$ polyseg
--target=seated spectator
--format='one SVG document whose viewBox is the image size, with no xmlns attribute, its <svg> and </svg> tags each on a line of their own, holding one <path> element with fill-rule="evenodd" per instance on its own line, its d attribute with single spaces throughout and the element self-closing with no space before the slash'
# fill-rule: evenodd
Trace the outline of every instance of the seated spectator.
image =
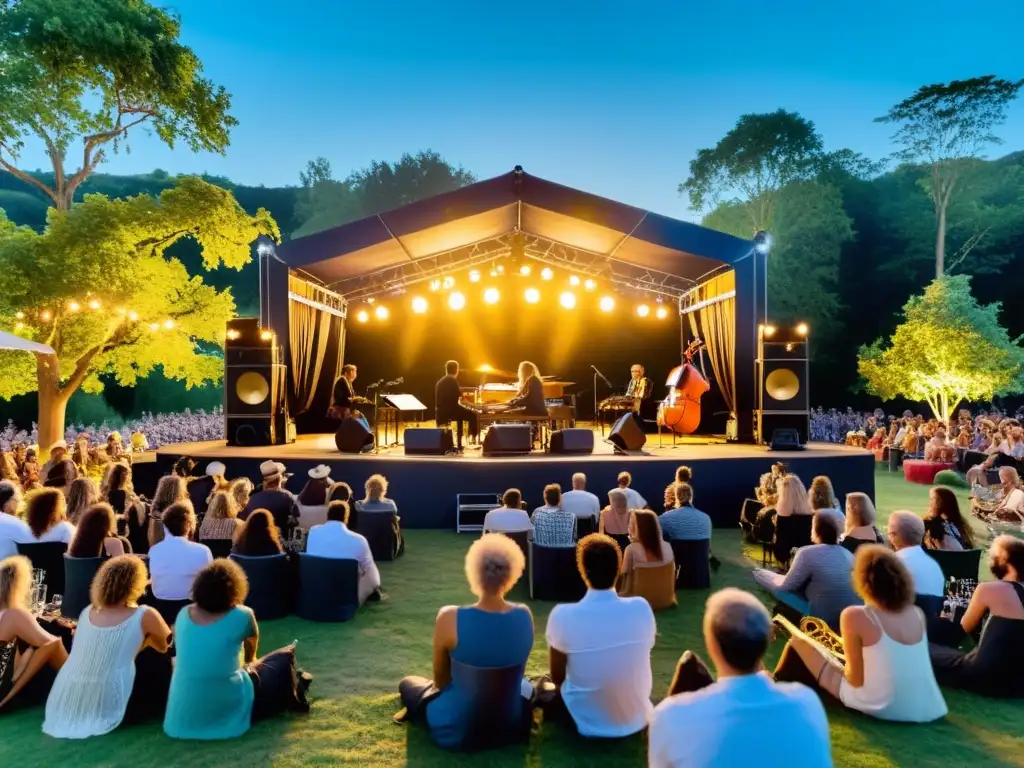
<svg viewBox="0 0 1024 768">
<path fill-rule="evenodd" d="M 844 523 L 844 513 L 835 494 L 831 480 L 825 475 L 814 477 L 811 484 L 809 494 L 809 501 L 814 512 L 823 511 L 830 511 L 836 514 L 841 528 Z"/>
<path fill-rule="evenodd" d="M 687 466 L 681 466 L 677 468 L 675 481 L 666 487 L 664 497 L 664 511 L 666 512 L 677 508 L 676 487 L 681 483 L 691 484 L 692 474 L 691 468 Z"/>
<path fill-rule="evenodd" d="M 376 474 L 368 478 L 365 484 L 365 496 L 363 500 L 357 501 L 356 505 L 361 512 L 387 512 L 398 513 L 398 508 L 394 501 L 386 497 L 388 486 L 387 479 L 382 475 Z"/>
<path fill-rule="evenodd" d="M 807 491 L 799 477 L 793 474 L 787 474 L 780 479 L 778 486 L 778 500 L 775 506 L 778 517 L 805 515 L 814 515 L 815 511 L 811 504 Z"/>
<path fill-rule="evenodd" d="M 626 575 L 638 566 L 660 566 L 674 561 L 673 552 L 668 542 L 663 539 L 658 517 L 652 510 L 633 510 L 631 514 L 630 527 L 630 537 L 632 541 L 625 549 L 621 567 L 621 574 Z"/>
<path fill-rule="evenodd" d="M 769 472 L 762 475 L 758 486 L 755 490 L 755 497 L 766 507 L 774 507 L 777 502 L 778 496 L 778 485 L 780 480 L 786 475 L 788 470 L 786 465 L 780 461 L 772 464 Z"/>
<path fill-rule="evenodd" d="M 942 462 L 955 462 L 956 458 L 956 446 L 949 441 L 947 437 L 947 431 L 942 425 L 936 427 L 934 435 L 926 442 L 924 457 L 925 461 Z"/>
<path fill-rule="evenodd" d="M 58 488 L 44 488 L 30 492 L 25 498 L 25 510 L 24 515 L 32 536 L 24 543 L 39 542 L 61 542 L 70 544 L 75 532 L 75 528 L 65 517 L 66 503 L 64 494 Z"/>
<path fill-rule="evenodd" d="M 868 494 L 856 492 L 847 495 L 846 502 L 845 530 L 840 542 L 842 546 L 853 554 L 859 546 L 865 544 L 884 544 L 884 539 L 875 524 L 876 516 L 876 510 Z"/>
<path fill-rule="evenodd" d="M 503 668 L 517 666 L 522 676 L 533 645 L 534 626 L 531 612 L 527 606 L 507 602 L 505 597 L 522 575 L 525 565 L 524 555 L 514 541 L 502 535 L 488 534 L 473 542 L 465 558 L 465 572 L 471 590 L 478 599 L 472 606 L 445 606 L 438 613 L 434 628 L 433 680 L 413 676 L 404 678 L 398 686 L 404 710 L 399 719 L 425 718 L 432 737 L 439 746 L 455 750 L 468 739 L 476 691 L 463 689 L 451 676 L 451 661 L 477 668 Z M 523 680 L 521 690 L 524 715 L 532 690 L 528 681 Z"/>
<path fill-rule="evenodd" d="M 869 440 L 867 446 L 868 449 L 873 451 L 881 449 L 885 445 L 886 435 L 886 430 L 883 428 L 879 428 L 873 431 L 872 437 Z"/>
<path fill-rule="evenodd" d="M 882 720 L 922 723 L 935 721 L 947 714 L 947 707 L 933 673 L 929 659 L 925 615 L 915 605 L 914 581 L 900 557 L 881 546 L 871 545 L 858 548 L 853 569 L 853 580 L 866 605 L 845 608 L 840 620 L 842 646 L 845 656 L 845 666 L 821 645 L 802 633 L 794 635 L 785 648 L 775 673 L 776 679 L 805 681 L 831 695 L 847 707 Z"/>
<path fill-rule="evenodd" d="M 1007 430 L 1005 439 L 996 434 L 989 449 L 989 454 L 983 463 L 969 469 L 966 474 L 966 478 L 971 485 L 980 485 L 984 487 L 988 486 L 987 472 L 991 469 L 1006 467 L 1015 468 L 1024 457 L 1024 432 L 1020 426 L 1016 426 Z"/>
<path fill-rule="evenodd" d="M 374 547 L 379 553 L 385 546 L 396 558 L 404 553 L 404 539 L 402 535 L 397 505 L 394 501 L 386 497 L 388 486 L 387 479 L 382 475 L 376 474 L 368 478 L 364 486 L 366 495 L 363 500 L 355 502 L 354 507 L 357 514 L 352 516 L 358 523 L 358 530 L 366 531 Z M 385 542 L 384 537 L 373 533 L 374 529 L 369 523 L 371 515 L 387 515 L 391 517 L 390 531 L 384 531 L 389 540 Z"/>
<path fill-rule="evenodd" d="M 522 498 L 519 490 L 513 488 L 506 490 L 502 497 L 502 507 L 489 511 L 485 516 L 483 523 L 483 533 L 509 533 L 523 531 L 533 531 L 534 527 L 527 512 L 521 508 Z"/>
<path fill-rule="evenodd" d="M 22 500 L 21 493 L 17 485 L 8 481 L 0 481 L 0 560 L 18 554 L 17 543 L 31 541 L 32 535 L 31 530 L 26 523 L 17 517 L 17 512 Z"/>
<path fill-rule="evenodd" d="M 288 646 L 257 660 L 259 628 L 252 610 L 244 605 L 249 586 L 244 571 L 234 561 L 219 559 L 207 565 L 196 575 L 191 604 L 179 613 L 174 626 L 176 659 L 163 726 L 168 737 L 183 739 L 212 740 L 236 738 L 248 731 L 252 722 L 288 710 L 309 711 L 304 694 L 313 678 L 295 669 L 295 645 Z"/>
<path fill-rule="evenodd" d="M 247 506 L 254 488 L 252 481 L 246 477 L 240 477 L 233 481 L 230 486 L 229 492 L 233 499 L 237 510 L 239 511 L 244 510 Z"/>
<path fill-rule="evenodd" d="M 925 516 L 923 520 L 925 527 L 925 532 L 922 547 L 927 550 L 962 551 L 962 547 L 956 539 L 948 534 L 945 528 L 944 522 L 941 518 Z"/>
<path fill-rule="evenodd" d="M 631 517 L 626 494 L 620 489 L 614 489 L 608 493 L 609 506 L 602 509 L 599 520 L 599 532 L 607 535 L 617 542 L 622 551 L 631 543 L 629 539 L 629 524 Z"/>
<path fill-rule="evenodd" d="M 692 486 L 684 482 L 676 484 L 674 488 L 675 503 L 674 508 L 664 513 L 660 519 L 660 526 L 667 540 L 702 540 L 711 538 L 712 523 L 709 516 L 693 506 L 694 494 Z"/>
<path fill-rule="evenodd" d="M 924 551 L 922 546 L 925 533 L 924 521 L 912 512 L 900 510 L 892 513 L 888 522 L 888 538 L 896 554 L 910 573 L 916 595 L 945 596 L 945 578 L 938 563 Z"/>
<path fill-rule="evenodd" d="M 913 424 L 908 424 L 900 447 L 904 455 L 909 454 L 917 454 L 920 446 L 920 442 L 917 429 Z"/>
<path fill-rule="evenodd" d="M 379 571 L 374 561 L 370 547 L 365 537 L 348 529 L 347 524 L 350 512 L 348 503 L 343 501 L 334 501 L 329 504 L 327 514 L 327 522 L 312 527 L 309 532 L 306 544 L 306 554 L 319 557 L 357 560 L 359 564 L 359 581 L 358 592 L 360 606 L 376 592 L 379 593 L 381 582 Z"/>
<path fill-rule="evenodd" d="M 612 490 L 620 490 L 626 494 L 627 506 L 630 509 L 640 509 L 649 507 L 647 502 L 641 494 L 631 487 L 632 478 L 630 472 L 624 471 L 618 474 L 617 481 L 617 488 Z"/>
<path fill-rule="evenodd" d="M 239 519 L 246 520 L 253 511 L 261 509 L 266 510 L 272 515 L 276 527 L 282 531 L 286 538 L 290 535 L 290 531 L 298 514 L 293 495 L 283 487 L 286 477 L 286 467 L 279 462 L 267 461 L 259 465 L 263 480 L 262 489 L 252 494 L 248 505 L 239 515 Z"/>
<path fill-rule="evenodd" d="M 66 512 L 66 517 L 71 524 L 77 526 L 81 517 L 91 505 L 98 500 L 97 488 L 92 478 L 86 477 L 79 477 L 72 482 L 68 494 Z"/>
<path fill-rule="evenodd" d="M 330 467 L 321 464 L 309 470 L 307 474 L 309 478 L 297 498 L 297 503 L 306 506 L 324 506 L 327 502 L 327 494 L 333 483 L 330 478 Z"/>
<path fill-rule="evenodd" d="M 187 456 L 183 456 L 176 460 L 172 468 L 172 474 L 186 480 L 191 478 L 196 464 L 194 460 Z"/>
<path fill-rule="evenodd" d="M 165 534 L 162 522 L 162 518 L 164 511 L 174 504 L 189 500 L 186 481 L 178 475 L 171 474 L 163 477 L 159 480 L 150 509 L 150 520 L 146 552 L 151 547 L 163 540 Z M 133 542 L 133 548 L 137 554 L 141 551 L 134 547 L 137 542 Z"/>
<path fill-rule="evenodd" d="M 226 477 L 226 467 L 221 461 L 214 461 L 207 464 L 204 475 L 188 480 L 187 491 L 197 518 L 205 516 L 207 505 L 213 492 L 227 485 Z"/>
<path fill-rule="evenodd" d="M 208 505 L 207 512 L 200 526 L 198 537 L 200 541 L 221 540 L 233 540 L 245 524 L 237 516 L 239 511 L 234 497 L 230 491 L 215 491 Z"/>
<path fill-rule="evenodd" d="M 249 517 L 245 524 L 238 529 L 232 549 L 233 554 L 251 557 L 259 557 L 283 554 L 283 547 L 281 543 L 280 531 L 276 525 L 272 516 L 268 510 L 256 509 Z"/>
<path fill-rule="evenodd" d="M 543 493 L 545 505 L 534 510 L 531 520 L 533 525 L 533 541 L 540 546 L 551 547 L 572 547 L 576 539 L 576 515 L 561 508 L 561 490 L 558 484 L 549 484 L 544 489 Z"/>
<path fill-rule="evenodd" d="M 815 616 L 833 628 L 837 627 L 841 612 L 849 606 L 860 604 L 859 600 L 851 585 L 849 577 L 853 559 L 849 551 L 838 545 L 839 530 L 835 516 L 830 512 L 819 512 L 814 515 L 812 526 L 812 545 L 798 549 L 790 570 L 784 575 L 764 569 L 755 569 L 753 574 L 756 582 L 801 616 Z"/>
<path fill-rule="evenodd" d="M 592 519 L 596 525 L 597 519 L 600 512 L 600 503 L 596 495 L 586 490 L 586 477 L 584 473 L 579 472 L 572 475 L 572 490 L 561 495 L 561 505 L 564 510 L 572 513 L 579 519 Z"/>
<path fill-rule="evenodd" d="M 68 446 L 65 440 L 60 440 L 50 447 L 50 459 L 39 469 L 39 476 L 43 478 L 45 487 L 58 488 L 66 496 L 74 479 L 78 478 L 78 469 L 68 455 Z"/>
<path fill-rule="evenodd" d="M 1000 535 L 994 540 L 990 550 L 989 567 L 996 580 L 980 583 L 975 590 L 961 622 L 962 629 L 969 634 L 977 633 L 987 615 L 988 619 L 977 647 L 965 654 L 956 649 L 932 644 L 929 656 L 939 685 L 965 689 L 984 696 L 1024 698 L 1024 669 L 1019 660 L 1020 650 L 1024 641 L 1024 551 L 1024 542 L 1009 535 Z"/>
<path fill-rule="evenodd" d="M 195 575 L 214 558 L 208 547 L 190 540 L 196 528 L 196 518 L 190 502 L 182 501 L 173 504 L 164 511 L 162 519 L 166 537 L 150 549 L 149 559 L 153 596 L 163 600 L 182 600 L 189 599 Z"/>
<path fill-rule="evenodd" d="M 821 701 L 810 689 L 795 683 L 776 683 L 764 670 L 764 656 L 773 638 L 772 620 L 768 612 L 754 596 L 731 587 L 717 592 L 708 599 L 703 621 L 704 642 L 719 679 L 715 683 L 703 661 L 690 650 L 681 656 L 668 695 L 654 710 L 649 733 L 649 767 L 658 768 L 761 765 L 791 768 L 831 768 L 829 725 Z M 787 749 L 766 754 L 761 745 L 777 741 L 779 722 L 787 725 Z"/>
<path fill-rule="evenodd" d="M 675 479 L 676 484 L 683 483 L 691 484 L 693 475 L 692 469 L 688 466 L 683 466 L 677 467 Z"/>
<path fill-rule="evenodd" d="M 0 560 L 0 713 L 9 710 L 16 697 L 32 682 L 37 681 L 18 703 L 32 704 L 46 693 L 52 680 L 39 673 L 48 668 L 54 671 L 59 671 L 68 657 L 61 639 L 44 631 L 28 608 L 28 599 L 32 584 L 32 565 L 26 557 L 12 556 Z"/>
<path fill-rule="evenodd" d="M 347 483 L 338 481 L 332 484 L 329 489 L 327 498 L 327 502 L 336 501 L 342 501 L 351 502 L 352 498 L 352 489 Z"/>
<path fill-rule="evenodd" d="M 1018 471 L 1014 467 L 1004 466 L 999 469 L 1000 488 L 997 497 L 999 501 L 994 513 L 995 517 L 1006 522 L 1024 523 L 1024 489 Z"/>
<path fill-rule="evenodd" d="M 90 594 L 91 604 L 83 610 L 78 622 L 70 656 L 58 674 L 46 703 L 43 732 L 57 738 L 80 739 L 109 733 L 118 727 L 125 718 L 136 677 L 136 655 L 147 646 L 159 653 L 166 653 L 171 630 L 155 609 L 137 604 L 145 590 L 147 578 L 145 564 L 136 556 L 122 555 L 103 564 L 93 581 Z"/>
<path fill-rule="evenodd" d="M 116 518 L 111 506 L 103 501 L 92 504 L 82 517 L 67 552 L 69 557 L 80 558 L 94 558 L 98 557 L 109 558 L 131 553 L 132 549 L 128 539 L 118 536 Z"/>
<path fill-rule="evenodd" d="M 629 736 L 645 728 L 653 709 L 650 699 L 652 684 L 650 654 L 655 642 L 656 628 L 653 612 L 647 601 L 637 597 L 619 597 L 614 588 L 623 557 L 615 540 L 601 534 L 593 534 L 583 538 L 577 546 L 577 564 L 588 590 L 578 603 L 557 605 L 550 613 L 546 631 L 551 679 L 560 696 L 547 710 L 555 718 L 566 713 L 582 736 L 615 738 Z"/>
<path fill-rule="evenodd" d="M 116 518 L 124 521 L 129 541 L 136 541 L 141 542 L 144 538 L 148 538 L 148 515 L 144 504 L 133 491 L 131 468 L 125 463 L 116 463 L 111 473 L 108 487 L 102 499 L 109 503 L 113 510 Z"/>
</svg>

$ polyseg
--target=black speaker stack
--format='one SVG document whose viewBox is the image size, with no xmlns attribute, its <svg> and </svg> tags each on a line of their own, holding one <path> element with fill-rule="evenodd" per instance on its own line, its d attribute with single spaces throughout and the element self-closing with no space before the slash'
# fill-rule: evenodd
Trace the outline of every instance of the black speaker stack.
<svg viewBox="0 0 1024 768">
<path fill-rule="evenodd" d="M 272 331 L 260 327 L 259 318 L 235 318 L 227 324 L 225 351 L 225 432 L 229 446 L 258 446 L 283 444 L 288 441 L 287 370 L 283 362 L 283 351 Z"/>
<path fill-rule="evenodd" d="M 594 447 L 594 434 L 591 429 L 577 428 L 568 428 L 551 432 L 548 451 L 553 454 L 592 454 Z"/>
<path fill-rule="evenodd" d="M 757 444 L 769 444 L 773 450 L 798 450 L 809 441 L 810 422 L 808 332 L 806 325 L 800 324 L 792 328 L 763 325 L 758 328 L 758 356 L 756 363 L 758 394 L 755 415 L 755 436 Z"/>
<path fill-rule="evenodd" d="M 374 444 L 374 436 L 363 421 L 350 416 L 341 423 L 335 435 L 335 443 L 339 451 L 343 453 L 358 454 L 372 449 Z"/>
<path fill-rule="evenodd" d="M 455 447 L 451 430 L 440 428 L 414 428 L 410 427 L 405 429 L 403 434 L 404 450 L 405 455 L 444 455 L 453 451 Z"/>
<path fill-rule="evenodd" d="M 608 439 L 614 446 L 617 452 L 628 453 L 640 451 L 646 443 L 646 436 L 642 423 L 637 415 L 633 413 L 627 413 L 618 419 L 611 429 Z"/>
<path fill-rule="evenodd" d="M 533 441 L 531 425 L 527 424 L 495 424 L 489 428 L 484 439 L 483 456 L 520 455 L 529 454 L 532 450 Z"/>
</svg>

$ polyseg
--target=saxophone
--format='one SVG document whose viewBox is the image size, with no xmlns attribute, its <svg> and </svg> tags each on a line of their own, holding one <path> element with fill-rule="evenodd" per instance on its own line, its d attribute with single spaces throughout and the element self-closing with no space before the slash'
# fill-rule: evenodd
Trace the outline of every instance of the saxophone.
<svg viewBox="0 0 1024 768">
<path fill-rule="evenodd" d="M 808 616 L 801 619 L 799 629 L 783 615 L 777 615 L 773 617 L 774 623 L 784 629 L 792 636 L 801 636 L 823 648 L 827 653 L 845 666 L 845 656 L 842 638 L 820 619 Z"/>
</svg>

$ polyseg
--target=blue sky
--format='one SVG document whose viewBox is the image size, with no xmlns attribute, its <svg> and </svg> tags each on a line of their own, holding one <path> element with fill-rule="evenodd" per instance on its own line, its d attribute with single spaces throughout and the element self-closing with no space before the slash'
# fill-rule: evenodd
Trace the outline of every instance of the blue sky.
<svg viewBox="0 0 1024 768">
<path fill-rule="evenodd" d="M 743 113 L 789 108 L 815 121 L 830 150 L 849 147 L 879 159 L 888 153 L 890 128 L 870 121 L 922 84 L 991 73 L 1010 78 L 1024 77 L 1023 0 L 739 0 L 655 2 L 493 1 L 355 2 L 348 0 L 176 0 L 185 39 L 203 59 L 208 76 L 231 91 L 240 123 L 225 157 L 167 150 L 154 139 L 135 136 L 132 154 L 115 157 L 104 170 L 141 173 L 157 166 L 173 172 L 211 172 L 248 184 L 293 185 L 307 160 L 324 154 L 340 176 L 375 159 L 393 160 L 406 151 L 432 148 L 484 179 L 520 164 L 530 173 L 673 216 L 693 218 L 676 189 L 697 149 L 714 144 Z M 1020 101 L 1001 132 L 1009 149 L 1024 148 L 1024 100 Z M 44 165 L 41 155 L 29 156 L 24 165 Z"/>
</svg>

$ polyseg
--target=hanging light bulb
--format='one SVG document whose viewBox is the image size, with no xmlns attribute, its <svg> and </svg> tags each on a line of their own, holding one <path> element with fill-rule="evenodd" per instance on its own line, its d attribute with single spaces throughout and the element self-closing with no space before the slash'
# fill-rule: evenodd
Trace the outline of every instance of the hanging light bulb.
<svg viewBox="0 0 1024 768">
<path fill-rule="evenodd" d="M 175 324 L 172 319 L 168 319 L 163 322 L 163 328 L 170 330 L 174 328 Z"/>
<path fill-rule="evenodd" d="M 435 292 L 441 289 L 441 282 L 438 278 L 430 281 L 429 288 L 430 290 Z"/>
<path fill-rule="evenodd" d="M 25 318 L 24 312 L 18 311 L 15 316 L 16 318 L 20 320 Z"/>
<path fill-rule="evenodd" d="M 43 310 L 40 317 L 43 322 L 49 322 L 52 317 L 52 313 L 48 310 Z"/>
<path fill-rule="evenodd" d="M 360 323 L 366 323 L 369 319 L 369 313 L 364 310 L 359 310 L 356 315 L 356 320 Z"/>
<path fill-rule="evenodd" d="M 457 311 L 461 310 L 465 307 L 466 299 L 462 293 L 456 291 L 449 294 L 448 301 L 449 306 L 452 310 Z"/>
<path fill-rule="evenodd" d="M 532 271 L 530 265 L 524 264 L 519 268 L 519 274 L 525 277 L 530 275 Z"/>
<path fill-rule="evenodd" d="M 642 318 L 649 316 L 650 309 L 648 305 L 644 304 L 639 304 L 636 309 L 637 315 Z"/>
<path fill-rule="evenodd" d="M 532 304 L 537 304 L 540 300 L 540 292 L 535 288 L 528 288 L 524 293 L 524 297 L 527 303 Z"/>
<path fill-rule="evenodd" d="M 500 294 L 497 288 L 492 287 L 485 290 L 483 296 L 485 303 L 492 305 L 496 304 L 500 299 Z"/>
<path fill-rule="evenodd" d="M 575 294 L 569 290 L 560 294 L 560 303 L 563 308 L 568 309 L 572 309 L 576 307 L 577 300 Z"/>
<path fill-rule="evenodd" d="M 663 306 L 659 306 L 656 311 L 656 317 L 659 319 L 663 319 L 667 318 L 668 314 L 668 309 Z"/>
<path fill-rule="evenodd" d="M 134 322 L 138 321 L 139 317 L 138 313 L 134 311 L 129 311 L 127 316 L 130 321 Z"/>
<path fill-rule="evenodd" d="M 376 307 L 375 311 L 375 315 L 378 320 L 384 320 L 388 319 L 389 315 L 389 311 L 386 306 L 381 305 Z"/>
<path fill-rule="evenodd" d="M 615 303 L 614 299 L 610 296 L 605 296 L 600 299 L 599 305 L 600 309 L 604 312 L 610 312 L 614 309 Z"/>
<path fill-rule="evenodd" d="M 69 302 L 68 307 L 69 311 L 74 312 L 78 312 L 81 308 L 79 302 L 73 300 Z"/>
<path fill-rule="evenodd" d="M 448 276 L 443 279 L 442 284 L 443 290 L 448 290 L 455 286 L 455 281 L 454 277 Z"/>
</svg>

